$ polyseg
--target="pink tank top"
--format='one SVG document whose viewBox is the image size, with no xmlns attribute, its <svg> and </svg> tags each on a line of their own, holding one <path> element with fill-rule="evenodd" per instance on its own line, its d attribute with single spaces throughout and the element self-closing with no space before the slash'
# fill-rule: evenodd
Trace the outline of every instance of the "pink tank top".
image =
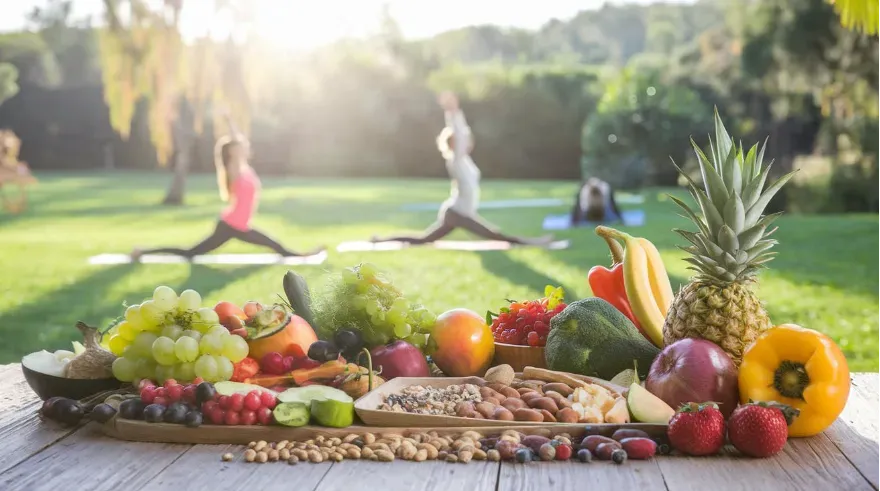
<svg viewBox="0 0 880 491">
<path fill-rule="evenodd" d="M 259 178 L 252 169 L 248 168 L 242 171 L 232 184 L 230 192 L 230 205 L 225 209 L 221 215 L 221 219 L 231 227 L 241 231 L 245 231 L 249 230 L 249 222 L 257 210 L 261 185 Z"/>
</svg>

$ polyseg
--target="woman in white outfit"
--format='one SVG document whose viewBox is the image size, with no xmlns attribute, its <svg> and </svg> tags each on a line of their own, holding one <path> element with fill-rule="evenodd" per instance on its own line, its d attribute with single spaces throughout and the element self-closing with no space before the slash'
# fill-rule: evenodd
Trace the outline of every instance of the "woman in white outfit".
<svg viewBox="0 0 880 491">
<path fill-rule="evenodd" d="M 443 92 L 437 100 L 445 112 L 446 126 L 437 138 L 437 146 L 446 161 L 446 167 L 451 179 L 451 195 L 441 206 L 438 216 L 438 220 L 419 236 L 398 236 L 381 239 L 374 239 L 374 242 L 395 241 L 417 244 L 430 243 L 448 235 L 457 228 L 462 228 L 486 239 L 510 242 L 516 244 L 547 244 L 553 240 L 552 236 L 537 238 L 524 238 L 506 235 L 478 215 L 480 189 L 479 184 L 481 173 L 469 155 L 473 147 L 473 136 L 455 95 L 449 92 Z"/>
</svg>

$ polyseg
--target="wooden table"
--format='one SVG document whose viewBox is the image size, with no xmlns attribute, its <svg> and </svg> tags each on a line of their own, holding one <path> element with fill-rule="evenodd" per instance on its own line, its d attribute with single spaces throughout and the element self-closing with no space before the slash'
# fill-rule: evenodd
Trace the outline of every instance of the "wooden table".
<svg viewBox="0 0 880 491">
<path fill-rule="evenodd" d="M 811 438 L 790 440 L 782 453 L 771 459 L 750 459 L 737 456 L 731 449 L 722 456 L 698 458 L 664 456 L 648 461 L 631 461 L 621 466 L 606 462 L 583 464 L 575 462 L 536 463 L 525 465 L 473 461 L 468 464 L 350 461 L 335 463 L 289 465 L 285 463 L 253 464 L 220 461 L 220 455 L 228 450 L 240 456 L 241 447 L 222 445 L 192 445 L 120 442 L 102 435 L 94 422 L 76 429 L 65 429 L 37 418 L 40 401 L 24 381 L 19 364 L 0 366 L 0 490 L 141 490 L 227 489 L 267 491 L 272 489 L 315 490 L 446 490 L 469 491 L 494 490 L 717 490 L 842 490 L 853 491 L 878 489 L 878 373 L 854 374 L 849 402 L 842 416 L 823 434 Z"/>
</svg>

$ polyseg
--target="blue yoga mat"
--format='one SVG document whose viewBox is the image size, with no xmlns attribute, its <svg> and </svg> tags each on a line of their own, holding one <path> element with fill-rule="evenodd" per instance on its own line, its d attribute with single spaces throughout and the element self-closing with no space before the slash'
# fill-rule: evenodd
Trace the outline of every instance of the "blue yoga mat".
<svg viewBox="0 0 880 491">
<path fill-rule="evenodd" d="M 559 215 L 548 215 L 543 222 L 543 230 L 566 230 L 572 228 L 571 218 L 571 214 L 561 214 Z M 625 210 L 621 212 L 622 214 L 623 224 L 626 226 L 642 226 L 645 222 L 645 212 L 642 210 Z M 582 222 L 576 225 L 578 227 L 593 227 L 604 224 L 599 222 Z"/>
</svg>

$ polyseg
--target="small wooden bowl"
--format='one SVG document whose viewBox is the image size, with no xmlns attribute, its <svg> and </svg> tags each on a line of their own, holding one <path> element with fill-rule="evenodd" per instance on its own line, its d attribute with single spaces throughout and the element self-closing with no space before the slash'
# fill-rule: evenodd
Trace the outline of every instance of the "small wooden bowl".
<svg viewBox="0 0 880 491">
<path fill-rule="evenodd" d="M 509 365 L 513 368 L 515 372 L 521 372 L 525 367 L 530 366 L 538 368 L 546 368 L 545 354 L 544 347 L 534 347 L 501 343 L 495 342 L 495 352 L 492 364 L 494 366 L 505 364 Z"/>
</svg>

